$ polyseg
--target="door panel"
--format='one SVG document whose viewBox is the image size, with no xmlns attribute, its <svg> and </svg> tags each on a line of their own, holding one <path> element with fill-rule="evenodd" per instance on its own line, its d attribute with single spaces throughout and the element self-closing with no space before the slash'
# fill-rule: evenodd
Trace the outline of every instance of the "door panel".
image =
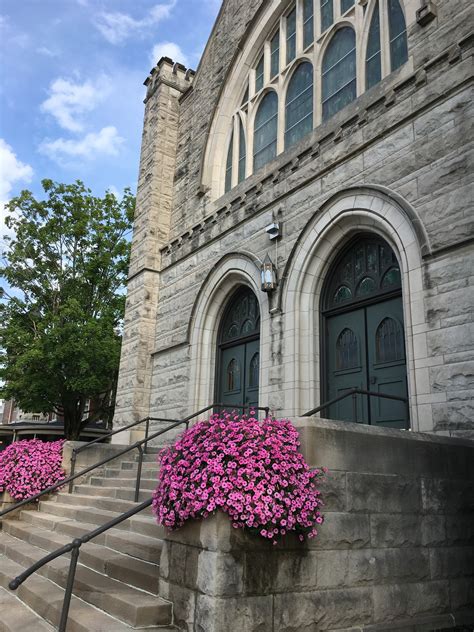
<svg viewBox="0 0 474 632">
<path fill-rule="evenodd" d="M 242 404 L 244 398 L 245 370 L 245 344 L 227 349 L 221 351 L 220 373 L 219 386 L 219 402 L 229 406 Z"/>
<path fill-rule="evenodd" d="M 244 405 L 258 406 L 259 374 L 259 339 L 246 344 L 245 361 L 245 382 Z"/>
<path fill-rule="evenodd" d="M 246 343 L 222 350 L 221 354 L 218 402 L 230 407 L 237 405 L 242 406 L 258 406 L 259 376 L 259 340 L 256 340 Z"/>
<path fill-rule="evenodd" d="M 368 365 L 370 390 L 391 395 L 407 398 L 407 388 L 403 312 L 401 297 L 366 307 L 367 319 Z M 371 397 L 371 423 L 389 427 L 405 428 L 408 422 L 406 403 L 398 401 Z"/>
<path fill-rule="evenodd" d="M 353 388 L 367 389 L 365 318 L 364 309 L 359 309 L 348 313 L 331 317 L 327 321 L 327 364 L 328 386 L 327 399 L 332 399 L 347 392 Z M 354 414 L 352 397 L 348 397 L 330 406 L 326 412 L 322 410 L 322 416 L 345 421 L 354 421 Z M 366 398 L 357 395 L 357 421 L 361 423 L 368 423 L 368 412 Z"/>
</svg>

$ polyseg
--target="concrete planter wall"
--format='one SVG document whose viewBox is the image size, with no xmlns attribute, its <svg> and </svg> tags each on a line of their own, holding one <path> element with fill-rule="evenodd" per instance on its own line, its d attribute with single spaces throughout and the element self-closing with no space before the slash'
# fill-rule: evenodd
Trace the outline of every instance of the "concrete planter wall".
<svg viewBox="0 0 474 632">
<path fill-rule="evenodd" d="M 474 538 L 472 526 L 474 515 L 474 442 L 318 420 L 298 420 L 304 455 L 312 465 L 326 465 L 332 473 L 324 487 L 326 520 L 317 539 L 303 544 L 291 536 L 277 546 L 233 528 L 226 515 L 220 513 L 205 521 L 189 523 L 165 539 L 160 570 L 160 595 L 173 601 L 177 623 L 188 632 L 226 632 L 231 629 L 252 632 L 297 632 L 354 628 L 358 630 L 450 628 L 474 623 Z"/>
</svg>

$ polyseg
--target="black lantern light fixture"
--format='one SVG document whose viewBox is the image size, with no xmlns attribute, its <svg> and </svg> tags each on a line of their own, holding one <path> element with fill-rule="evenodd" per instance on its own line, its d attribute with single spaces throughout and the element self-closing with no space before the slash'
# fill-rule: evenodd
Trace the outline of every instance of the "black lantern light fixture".
<svg viewBox="0 0 474 632">
<path fill-rule="evenodd" d="M 271 292 L 275 290 L 277 286 L 277 279 L 276 270 L 274 265 L 270 257 L 267 253 L 265 258 L 261 266 L 261 288 L 263 292 Z"/>
</svg>

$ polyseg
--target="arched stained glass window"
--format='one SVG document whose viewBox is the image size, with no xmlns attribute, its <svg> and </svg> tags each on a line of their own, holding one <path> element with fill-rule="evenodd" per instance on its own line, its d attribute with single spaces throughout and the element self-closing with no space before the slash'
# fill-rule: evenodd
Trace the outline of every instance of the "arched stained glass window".
<svg viewBox="0 0 474 632">
<path fill-rule="evenodd" d="M 239 122 L 239 143 L 238 166 L 238 183 L 245 179 L 246 167 L 246 144 L 244 128 L 241 119 Z"/>
<path fill-rule="evenodd" d="M 227 309 L 225 317 L 222 326 L 220 337 L 220 342 L 223 343 L 234 341 L 242 336 L 246 336 L 258 333 L 260 329 L 260 312 L 257 299 L 253 292 L 247 288 L 244 288 L 235 295 Z"/>
<path fill-rule="evenodd" d="M 388 4 L 388 18 L 389 24 L 390 50 L 391 70 L 394 71 L 406 62 L 408 58 L 408 54 L 406 28 L 405 18 L 402 9 L 398 0 L 387 0 Z"/>
<path fill-rule="evenodd" d="M 225 192 L 227 192 L 231 189 L 232 185 L 232 176 L 233 154 L 233 131 L 230 139 L 229 146 L 227 156 L 226 166 L 225 179 Z"/>
<path fill-rule="evenodd" d="M 340 334 L 336 342 L 336 370 L 343 370 L 353 368 L 359 366 L 359 358 L 358 341 L 356 336 L 350 328 L 345 328 Z"/>
<path fill-rule="evenodd" d="M 276 156 L 277 146 L 278 106 L 278 98 L 276 93 L 272 91 L 266 94 L 261 102 L 255 118 L 254 131 L 254 170 L 258 169 L 270 161 Z"/>
<path fill-rule="evenodd" d="M 350 27 L 343 27 L 335 33 L 324 55 L 322 66 L 322 93 L 323 121 L 328 119 L 356 98 L 356 60 L 355 31 Z"/>
<path fill-rule="evenodd" d="M 288 88 L 286 100 L 286 118 L 285 141 L 285 148 L 289 148 L 310 132 L 313 128 L 313 66 L 308 61 L 299 65 L 292 77 Z"/>
<path fill-rule="evenodd" d="M 320 0 L 321 28 L 321 32 L 323 32 L 329 28 L 332 24 L 334 20 L 333 0 Z"/>
<path fill-rule="evenodd" d="M 392 318 L 386 317 L 379 325 L 376 332 L 376 363 L 392 362 L 404 359 L 404 342 L 402 329 L 399 323 Z"/>
<path fill-rule="evenodd" d="M 381 79 L 381 55 L 380 24 L 379 3 L 378 0 L 375 4 L 370 26 L 366 55 L 366 90 L 377 84 Z"/>
<path fill-rule="evenodd" d="M 264 82 L 264 57 L 263 53 L 257 64 L 255 72 L 255 92 L 259 92 L 263 88 Z"/>
</svg>

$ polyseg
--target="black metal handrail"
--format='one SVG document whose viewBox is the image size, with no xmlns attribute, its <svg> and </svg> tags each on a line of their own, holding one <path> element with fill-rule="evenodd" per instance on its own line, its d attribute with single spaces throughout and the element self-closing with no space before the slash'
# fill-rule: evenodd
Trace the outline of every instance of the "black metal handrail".
<svg viewBox="0 0 474 632">
<path fill-rule="evenodd" d="M 65 632 L 67 623 L 78 560 L 81 546 L 148 507 L 153 503 L 151 498 L 111 520 L 105 524 L 59 548 L 36 562 L 9 583 L 9 588 L 14 591 L 30 576 L 48 563 L 67 553 L 71 553 L 71 558 L 58 631 Z M 264 407 L 245 406 L 235 405 L 213 404 L 196 412 L 181 420 L 175 422 L 170 426 L 142 439 L 119 453 L 92 466 L 35 496 L 19 503 L 12 508 L 0 513 L 0 517 L 18 507 L 28 503 L 44 494 L 54 490 L 95 469 L 128 452 L 139 446 L 140 459 L 137 471 L 137 481 L 135 493 L 135 502 L 137 502 L 140 485 L 143 452 L 142 445 L 184 423 L 187 428 L 192 419 L 199 416 L 212 409 L 218 409 L 227 408 L 243 410 L 263 410 L 268 418 L 270 407 Z M 115 434 L 128 428 L 123 428 L 113 433 Z"/>
<path fill-rule="evenodd" d="M 346 398 L 351 396 L 352 400 L 353 416 L 356 423 L 358 422 L 357 401 L 357 395 L 363 395 L 399 401 L 403 402 L 406 407 L 407 417 L 407 425 L 409 420 L 409 403 L 408 399 L 400 396 L 397 396 L 384 393 L 375 392 L 357 388 L 354 388 L 341 395 L 325 402 L 317 407 L 303 414 L 302 417 L 307 417 L 312 416 L 321 411 L 324 410 L 333 404 Z"/>
<path fill-rule="evenodd" d="M 58 631 L 65 632 L 67 623 L 78 560 L 81 546 L 110 529 L 140 512 L 152 504 L 152 497 L 146 501 L 104 524 L 96 529 L 74 540 L 53 552 L 43 557 L 15 578 L 9 584 L 9 589 L 15 590 L 29 577 L 41 568 L 46 564 L 67 553 L 71 553 L 70 565 L 67 579 L 63 604 Z"/>
<path fill-rule="evenodd" d="M 164 421 L 172 424 L 171 425 L 128 446 L 122 450 L 76 473 L 75 472 L 76 457 L 73 450 L 71 457 L 71 474 L 65 479 L 53 485 L 33 496 L 18 502 L 0 512 L 0 519 L 7 514 L 35 501 L 44 496 L 58 490 L 66 485 L 69 485 L 68 492 L 72 493 L 74 481 L 100 467 L 102 467 L 113 460 L 122 456 L 133 450 L 137 449 L 139 453 L 139 457 L 135 490 L 135 502 L 138 502 L 140 488 L 143 459 L 144 453 L 142 446 L 156 438 L 184 424 L 188 428 L 191 420 L 199 416 L 212 409 L 227 408 L 244 410 L 264 410 L 267 417 L 269 413 L 269 407 L 259 407 L 234 405 L 230 406 L 224 404 L 214 403 L 180 420 L 176 420 L 163 418 L 148 418 L 149 420 Z M 119 429 L 108 434 L 113 435 L 117 434 L 146 421 L 147 418 L 144 419 Z M 76 454 L 86 448 L 91 444 L 87 444 L 78 448 Z"/>
</svg>

